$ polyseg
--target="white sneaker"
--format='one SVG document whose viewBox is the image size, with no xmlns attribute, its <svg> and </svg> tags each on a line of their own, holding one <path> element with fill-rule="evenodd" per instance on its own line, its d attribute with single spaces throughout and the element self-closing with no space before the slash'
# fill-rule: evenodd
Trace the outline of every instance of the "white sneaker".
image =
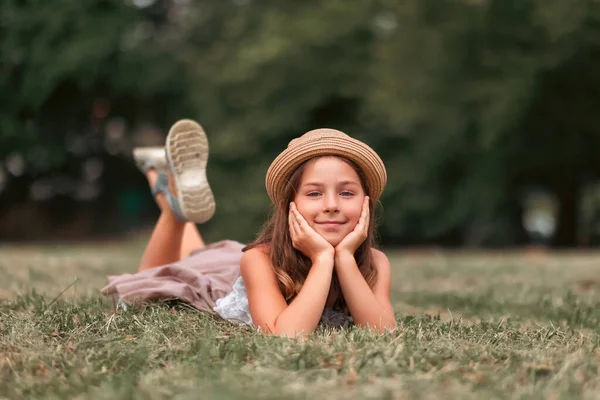
<svg viewBox="0 0 600 400">
<path fill-rule="evenodd" d="M 133 149 L 133 158 L 139 170 L 145 174 L 148 170 L 153 168 L 160 172 L 167 171 L 168 167 L 166 158 L 165 147 L 138 147 Z"/>
<path fill-rule="evenodd" d="M 208 221 L 214 214 L 216 206 L 214 197 L 206 176 L 206 169 L 209 153 L 208 141 L 204 130 L 196 121 L 185 119 L 175 123 L 170 130 L 166 140 L 166 151 L 168 167 L 174 179 L 177 190 L 177 198 L 181 212 L 186 219 L 195 223 L 202 223 Z"/>
</svg>

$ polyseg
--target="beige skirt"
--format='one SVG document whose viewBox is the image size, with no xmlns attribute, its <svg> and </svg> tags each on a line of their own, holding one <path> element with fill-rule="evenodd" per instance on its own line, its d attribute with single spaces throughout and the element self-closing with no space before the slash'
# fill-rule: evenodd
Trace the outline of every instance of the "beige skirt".
<svg viewBox="0 0 600 400">
<path fill-rule="evenodd" d="M 127 303 L 140 303 L 160 299 L 179 299 L 201 310 L 212 311 L 217 300 L 227 295 L 231 290 L 234 283 L 240 274 L 240 262 L 244 245 L 234 241 L 225 240 L 211 244 L 194 252 L 189 256 L 177 262 L 132 274 L 108 276 L 109 284 L 100 290 L 105 295 L 117 295 Z"/>
</svg>

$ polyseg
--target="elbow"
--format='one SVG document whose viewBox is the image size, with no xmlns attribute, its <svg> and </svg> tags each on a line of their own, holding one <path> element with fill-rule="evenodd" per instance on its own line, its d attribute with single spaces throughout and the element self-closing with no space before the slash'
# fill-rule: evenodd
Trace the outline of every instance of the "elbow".
<svg viewBox="0 0 600 400">
<path fill-rule="evenodd" d="M 275 324 L 274 326 L 273 333 L 275 335 L 286 338 L 305 338 L 314 331 L 314 329 L 306 326 L 299 326 L 280 324 L 279 325 Z"/>
<path fill-rule="evenodd" d="M 394 317 L 389 317 L 387 318 L 381 318 L 378 322 L 372 321 L 368 321 L 364 323 L 358 323 L 355 325 L 366 327 L 372 330 L 374 330 L 381 334 L 385 333 L 385 332 L 393 330 L 397 328 L 397 323 Z"/>
<path fill-rule="evenodd" d="M 299 339 L 306 338 L 309 334 L 309 332 L 303 331 L 298 331 L 300 332 L 293 331 L 283 330 L 279 332 L 276 335 L 282 338 L 295 339 Z"/>
<path fill-rule="evenodd" d="M 393 330 L 397 328 L 397 323 L 393 310 L 386 310 L 385 316 L 382 316 L 381 320 L 382 324 L 382 334 L 386 331 Z"/>
<path fill-rule="evenodd" d="M 303 338 L 307 336 L 315 330 L 305 326 L 295 326 L 288 324 L 283 323 L 283 321 L 279 321 L 279 317 L 270 323 L 264 322 L 257 325 L 258 329 L 263 333 L 275 336 L 286 338 Z"/>
<path fill-rule="evenodd" d="M 298 330 L 291 328 L 274 327 L 274 328 L 266 330 L 259 328 L 262 332 L 267 334 L 284 338 L 295 339 L 308 337 L 307 336 L 311 333 L 304 330 Z"/>
<path fill-rule="evenodd" d="M 374 328 L 381 334 L 383 334 L 389 331 L 391 331 L 397 328 L 397 324 L 395 320 L 392 321 L 380 324 Z"/>
<path fill-rule="evenodd" d="M 392 319 L 383 325 L 380 329 L 380 333 L 384 333 L 387 331 L 393 330 L 397 328 L 397 323 L 394 317 Z"/>
</svg>

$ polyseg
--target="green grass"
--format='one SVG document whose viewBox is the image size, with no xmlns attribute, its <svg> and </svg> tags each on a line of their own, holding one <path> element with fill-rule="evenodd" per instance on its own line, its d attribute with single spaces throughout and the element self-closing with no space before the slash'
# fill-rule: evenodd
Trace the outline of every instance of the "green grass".
<svg viewBox="0 0 600 400">
<path fill-rule="evenodd" d="M 363 329 L 321 330 L 304 340 L 291 340 L 259 334 L 248 327 L 237 327 L 182 305 L 155 304 L 115 314 L 112 300 L 98 295 L 107 274 L 134 271 L 143 247 L 141 241 L 84 246 L 33 246 L 0 248 L 0 398 L 93 398 L 180 399 L 241 398 L 245 399 L 450 398 L 596 398 L 600 397 L 600 254 L 583 254 L 396 252 L 390 254 L 394 271 L 392 298 L 399 326 L 397 330 L 380 336 Z"/>
</svg>

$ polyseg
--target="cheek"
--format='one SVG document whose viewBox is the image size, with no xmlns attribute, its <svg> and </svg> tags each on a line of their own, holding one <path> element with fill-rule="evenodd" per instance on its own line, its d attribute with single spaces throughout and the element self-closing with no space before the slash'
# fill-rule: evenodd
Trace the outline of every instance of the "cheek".
<svg viewBox="0 0 600 400">
<path fill-rule="evenodd" d="M 362 210 L 362 200 L 360 201 L 353 201 L 352 204 L 349 204 L 345 212 L 347 218 L 351 221 L 355 223 L 359 221 Z"/>
<path fill-rule="evenodd" d="M 304 218 L 308 220 L 312 218 L 312 214 L 314 213 L 314 209 L 313 211 L 314 206 L 312 206 L 311 202 L 304 201 L 301 199 L 295 199 L 294 201 L 296 205 L 296 207 L 299 212 Z"/>
<path fill-rule="evenodd" d="M 357 214 L 353 214 L 349 219 L 351 222 L 350 226 L 353 228 L 359 221 L 360 217 L 360 213 L 355 213 Z"/>
</svg>

